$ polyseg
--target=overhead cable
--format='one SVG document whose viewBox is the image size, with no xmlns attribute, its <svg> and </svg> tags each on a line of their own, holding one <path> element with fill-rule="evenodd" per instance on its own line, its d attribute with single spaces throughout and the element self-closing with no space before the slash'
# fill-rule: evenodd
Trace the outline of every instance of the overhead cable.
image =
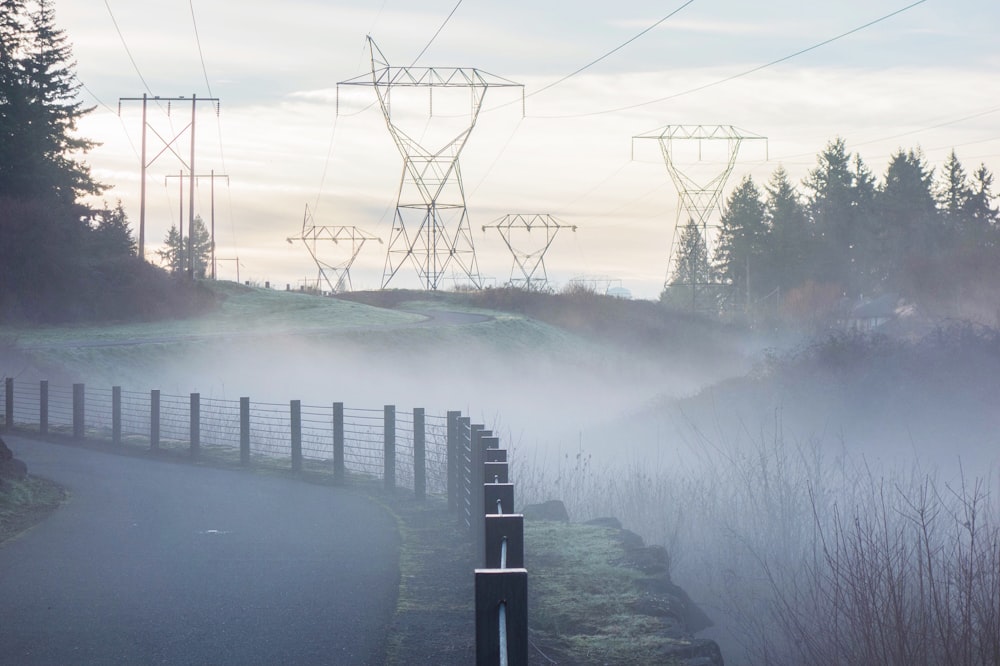
<svg viewBox="0 0 1000 666">
<path fill-rule="evenodd" d="M 695 1 L 689 0 L 687 2 L 631 38 L 589 63 L 553 82 L 529 94 L 528 97 L 536 95 L 558 85 L 584 71 L 615 53 L 657 27 L 687 7 Z"/>
<path fill-rule="evenodd" d="M 587 113 L 546 116 L 535 116 L 541 118 L 574 118 L 610 114 L 634 109 L 674 99 L 720 85 L 749 75 L 789 60 L 819 48 L 887 20 L 926 2 L 928 0 L 920 0 L 840 34 L 785 56 L 742 72 L 680 92 L 648 101 L 620 107 Z"/>
</svg>

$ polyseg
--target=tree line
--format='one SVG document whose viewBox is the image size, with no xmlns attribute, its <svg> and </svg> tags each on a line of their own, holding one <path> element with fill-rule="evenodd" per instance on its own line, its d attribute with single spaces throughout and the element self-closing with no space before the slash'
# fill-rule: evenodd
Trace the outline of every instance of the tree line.
<svg viewBox="0 0 1000 666">
<path fill-rule="evenodd" d="M 940 314 L 954 314 L 964 300 L 981 297 L 1000 284 L 1000 213 L 994 205 L 993 174 L 982 164 L 969 173 L 953 150 L 937 175 L 919 150 L 899 150 L 892 155 L 882 179 L 877 179 L 859 154 L 850 154 L 844 140 L 836 137 L 824 149 L 798 189 L 780 165 L 763 188 L 747 175 L 725 201 L 714 251 L 710 257 L 704 231 L 691 221 L 681 231 L 674 267 L 662 298 L 682 304 L 690 302 L 759 310 L 763 304 L 783 303 L 786 313 L 808 316 L 832 307 L 836 301 L 892 294 L 908 299 Z"/>
<path fill-rule="evenodd" d="M 175 284 L 166 272 L 136 257 L 136 244 L 122 204 L 95 206 L 82 203 L 84 198 L 102 195 L 109 188 L 95 179 L 83 157 L 96 144 L 77 135 L 77 122 L 92 110 L 77 99 L 81 84 L 76 77 L 72 49 L 64 33 L 56 26 L 54 0 L 0 0 L 0 321 L 56 321 L 153 318 L 180 314 L 204 307 L 211 301 L 207 292 L 192 285 Z"/>
</svg>

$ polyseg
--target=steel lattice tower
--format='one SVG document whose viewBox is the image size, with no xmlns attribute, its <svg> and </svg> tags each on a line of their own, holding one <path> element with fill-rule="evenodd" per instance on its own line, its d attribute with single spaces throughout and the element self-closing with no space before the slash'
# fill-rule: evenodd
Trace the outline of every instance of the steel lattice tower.
<svg viewBox="0 0 1000 666">
<path fill-rule="evenodd" d="M 709 257 L 713 256 L 716 225 L 710 223 L 713 215 L 720 210 L 723 189 L 734 168 L 741 144 L 747 140 L 766 140 L 766 137 L 745 132 L 730 125 L 669 125 L 659 129 L 633 137 L 633 144 L 636 139 L 652 139 L 657 141 L 668 172 L 678 192 L 679 200 L 669 254 L 664 288 L 670 285 L 670 270 L 674 263 L 678 239 L 684 226 L 692 219 L 701 231 Z M 728 158 L 719 172 L 705 182 L 698 181 L 684 172 L 678 163 L 674 141 L 698 141 L 699 159 L 701 154 L 701 143 L 705 141 L 726 141 Z"/>
<path fill-rule="evenodd" d="M 374 88 L 388 128 L 404 162 L 392 232 L 388 246 L 381 288 L 387 286 L 407 260 L 411 261 L 426 289 L 435 290 L 453 261 L 478 289 L 482 286 L 467 210 L 459 157 L 477 121 L 487 89 L 493 87 L 521 87 L 523 108 L 523 85 L 471 68 L 391 67 L 370 36 L 371 75 L 339 82 L 337 86 L 344 85 L 370 86 Z M 448 116 L 453 125 L 460 121 L 468 121 L 440 145 L 427 147 L 414 131 L 408 132 L 393 120 L 391 112 L 391 92 L 400 88 L 427 88 L 430 98 L 428 124 L 433 116 L 433 95 L 435 89 L 468 89 L 470 93 L 469 115 L 459 118 Z"/>
<path fill-rule="evenodd" d="M 530 291 L 544 290 L 548 285 L 548 279 L 543 257 L 551 245 L 560 228 L 568 228 L 575 232 L 577 228 L 575 225 L 568 225 L 547 214 L 508 214 L 488 225 L 483 226 L 483 230 L 491 228 L 497 229 L 514 258 L 509 285 L 521 286 Z M 531 251 L 522 249 L 527 240 L 535 240 Z M 519 268 L 523 277 L 515 277 L 515 271 Z M 532 239 L 530 235 L 533 230 L 541 231 Z M 540 272 L 540 277 L 535 276 Z"/>
<path fill-rule="evenodd" d="M 316 226 L 307 204 L 305 210 L 301 235 L 286 238 L 287 242 L 291 244 L 297 240 L 303 243 L 317 266 L 316 290 L 320 292 L 323 282 L 327 285 L 332 293 L 341 293 L 352 290 L 350 275 L 350 269 L 366 241 L 376 240 L 381 244 L 382 240 L 376 236 L 369 234 L 355 226 Z M 350 243 L 350 257 L 337 264 L 328 263 L 320 258 L 317 241 L 331 241 L 336 245 Z M 333 282 L 328 272 L 335 277 Z"/>
</svg>

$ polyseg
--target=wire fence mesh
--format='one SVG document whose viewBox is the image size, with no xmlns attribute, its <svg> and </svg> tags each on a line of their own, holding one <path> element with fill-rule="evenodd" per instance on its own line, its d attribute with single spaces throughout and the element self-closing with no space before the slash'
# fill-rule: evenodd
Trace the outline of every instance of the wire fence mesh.
<svg viewBox="0 0 1000 666">
<path fill-rule="evenodd" d="M 112 440 L 116 422 L 120 430 L 119 444 L 185 452 L 197 448 L 198 456 L 235 458 L 246 438 L 252 459 L 274 463 L 292 459 L 293 425 L 291 403 L 249 402 L 246 415 L 240 401 L 114 388 L 55 385 L 21 382 L 6 379 L 0 383 L 0 402 L 4 428 L 42 429 L 43 413 L 48 431 L 54 434 L 71 434 L 99 440 Z M 348 473 L 383 479 L 386 472 L 386 418 L 391 418 L 394 467 L 391 471 L 397 487 L 414 489 L 417 476 L 415 466 L 420 462 L 414 448 L 417 439 L 415 411 L 388 406 L 381 409 L 341 408 L 344 470 Z M 299 424 L 302 458 L 315 465 L 329 465 L 335 461 L 337 407 L 332 403 L 325 405 L 301 405 Z M 447 417 L 436 415 L 423 416 L 424 474 L 428 494 L 447 493 Z M 192 420 L 193 407 L 198 418 Z"/>
</svg>

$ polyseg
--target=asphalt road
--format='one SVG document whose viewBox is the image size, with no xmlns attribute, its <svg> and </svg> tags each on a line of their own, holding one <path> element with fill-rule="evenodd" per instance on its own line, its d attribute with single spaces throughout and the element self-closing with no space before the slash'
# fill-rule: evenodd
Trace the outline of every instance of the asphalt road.
<svg viewBox="0 0 1000 666">
<path fill-rule="evenodd" d="M 69 490 L 70 500 L 39 525 L 0 546 L 0 664 L 381 664 L 386 633 L 394 608 L 399 584 L 399 537 L 392 517 L 371 501 L 348 491 L 273 477 L 117 456 L 65 445 L 4 436 L 15 455 L 26 462 L 30 473 L 54 480 Z"/>
</svg>

